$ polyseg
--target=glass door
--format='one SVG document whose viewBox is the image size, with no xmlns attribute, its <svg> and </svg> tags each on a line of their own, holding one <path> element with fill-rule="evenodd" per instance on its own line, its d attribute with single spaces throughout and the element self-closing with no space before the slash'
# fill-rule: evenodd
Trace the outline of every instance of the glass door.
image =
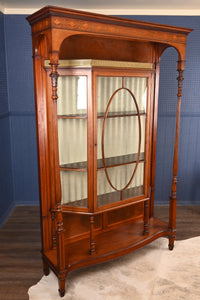
<svg viewBox="0 0 200 300">
<path fill-rule="evenodd" d="M 144 195 L 145 191 L 145 146 L 148 86 L 148 77 L 112 76 L 97 76 L 97 207 L 101 207 L 107 205 L 112 205 L 117 202 Z"/>
<path fill-rule="evenodd" d="M 61 203 L 66 206 L 88 208 L 88 181 L 87 176 L 88 172 L 87 155 L 87 118 L 88 120 L 87 111 L 88 87 L 88 77 L 85 75 L 62 75 L 58 77 L 58 93 L 57 108 L 58 130 L 59 157 L 62 198 Z"/>
</svg>

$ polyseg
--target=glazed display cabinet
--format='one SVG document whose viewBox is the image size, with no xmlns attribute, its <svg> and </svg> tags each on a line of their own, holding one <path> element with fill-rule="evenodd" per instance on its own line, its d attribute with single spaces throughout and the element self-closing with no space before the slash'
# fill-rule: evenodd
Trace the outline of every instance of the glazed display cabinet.
<svg viewBox="0 0 200 300">
<path fill-rule="evenodd" d="M 28 17 L 32 29 L 37 131 L 39 171 L 42 242 L 42 254 L 45 274 L 48 275 L 50 268 L 59 278 L 59 292 L 62 297 L 65 293 L 65 277 L 71 271 L 81 267 L 103 262 L 127 253 L 145 245 L 162 236 L 169 238 L 169 249 L 172 250 L 174 245 L 176 220 L 176 191 L 178 163 L 178 148 L 180 107 L 187 35 L 192 30 L 188 29 L 95 14 L 48 6 Z M 172 186 L 169 207 L 169 223 L 164 222 L 154 216 L 155 166 L 160 57 L 167 47 L 174 47 L 178 53 L 178 96 Z"/>
</svg>

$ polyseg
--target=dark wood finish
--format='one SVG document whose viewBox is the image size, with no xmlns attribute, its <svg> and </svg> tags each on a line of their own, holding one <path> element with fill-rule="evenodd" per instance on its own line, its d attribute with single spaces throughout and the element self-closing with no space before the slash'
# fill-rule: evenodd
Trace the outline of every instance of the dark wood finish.
<svg viewBox="0 0 200 300">
<path fill-rule="evenodd" d="M 38 152 L 40 187 L 41 225 L 42 233 L 42 252 L 44 273 L 48 274 L 50 267 L 58 277 L 60 295 L 64 297 L 65 289 L 65 278 L 69 271 L 80 267 L 105 261 L 127 253 L 141 247 L 159 237 L 164 236 L 169 237 L 169 248 L 173 249 L 176 223 L 176 188 L 178 165 L 178 146 L 181 97 L 187 34 L 192 30 L 184 28 L 119 18 L 48 6 L 29 16 L 28 20 L 32 27 L 33 54 L 36 107 Z M 164 50 L 169 47 L 174 47 L 178 53 L 178 100 L 173 169 L 173 175 L 169 214 L 169 222 L 162 221 L 154 217 L 155 164 L 158 96 L 159 84 L 159 61 Z M 137 112 L 109 112 L 109 104 L 105 114 L 97 114 L 97 76 L 122 76 L 122 85 L 121 89 L 125 89 L 123 78 L 127 76 L 147 77 L 147 111 L 140 114 L 145 118 L 145 153 L 141 160 L 140 151 L 141 129 L 139 108 L 136 100 L 132 94 Z M 102 143 L 102 161 L 97 160 L 97 119 L 102 118 L 105 124 L 107 118 L 119 118 L 133 116 L 138 117 L 139 127 L 139 136 L 138 151 L 136 155 L 113 158 L 105 158 Z M 87 119 L 87 161 L 59 166 L 58 140 L 58 129 L 57 122 L 66 119 Z M 87 75 L 87 114 L 57 116 L 57 81 L 59 74 L 64 76 L 73 75 Z M 88 177 L 88 198 L 72 202 L 67 205 L 61 205 L 61 190 L 60 171 L 65 172 L 70 170 L 87 171 Z M 117 191 L 97 196 L 97 170 L 104 170 L 108 176 L 106 168 L 136 162 L 136 166 L 129 181 L 124 188 L 118 191 L 107 176 L 109 183 Z M 150 63 L 153 67 L 134 68 L 130 69 L 125 67 L 105 67 L 69 68 L 59 67 L 59 59 L 86 59 L 112 60 Z M 144 162 L 144 185 L 127 190 L 129 184 L 135 175 L 136 169 L 140 161 Z M 80 230 L 69 231 L 73 224 L 81 224 Z M 44 67 L 44 60 L 50 60 L 50 68 Z M 66 233 L 67 221 L 71 222 Z M 128 214 L 129 208 L 132 213 L 132 217 Z M 117 90 L 110 99 L 110 104 Z"/>
</svg>

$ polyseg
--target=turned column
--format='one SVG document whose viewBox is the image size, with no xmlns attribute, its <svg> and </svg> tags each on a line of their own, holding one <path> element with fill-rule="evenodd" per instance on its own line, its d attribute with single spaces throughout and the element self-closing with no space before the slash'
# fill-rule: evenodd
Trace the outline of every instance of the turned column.
<svg viewBox="0 0 200 300">
<path fill-rule="evenodd" d="M 144 233 L 143 231 L 144 235 L 148 235 L 149 233 L 149 200 L 146 200 L 144 203 Z"/>
<path fill-rule="evenodd" d="M 90 248 L 89 253 L 90 255 L 94 255 L 96 251 L 95 248 L 94 233 L 94 217 L 92 214 L 90 217 Z"/>
<path fill-rule="evenodd" d="M 178 69 L 177 67 L 178 74 L 177 81 L 178 79 L 177 107 L 176 123 L 175 140 L 174 150 L 173 165 L 173 176 L 171 190 L 170 202 L 169 213 L 169 232 L 170 230 L 169 239 L 169 250 L 173 250 L 175 237 L 176 233 L 176 215 L 177 195 L 177 183 L 178 163 L 179 142 L 179 137 L 180 117 L 181 102 L 182 92 L 182 84 L 184 79 L 183 76 L 184 67 L 185 61 L 178 61 Z"/>
<path fill-rule="evenodd" d="M 57 98 L 58 100 L 57 91 L 57 82 L 59 75 L 57 71 L 58 62 L 59 58 L 57 51 L 50 54 L 50 59 L 51 71 L 50 75 L 51 80 L 53 109 L 53 136 L 54 150 L 55 148 L 54 155 L 54 159 L 55 175 L 54 179 L 55 183 L 55 191 L 54 189 L 55 197 L 55 202 L 56 206 L 55 211 L 55 219 L 54 223 L 56 227 L 56 237 L 57 259 L 58 268 L 59 290 L 60 295 L 62 298 L 65 294 L 65 287 L 66 269 L 65 254 L 64 235 L 63 218 L 61 200 L 61 190 L 59 178 L 59 172 L 60 174 L 59 165 L 58 149 L 57 136 Z"/>
<path fill-rule="evenodd" d="M 65 256 L 64 237 L 63 217 L 62 212 L 62 207 L 60 203 L 59 202 L 56 206 L 56 239 L 57 253 L 57 257 L 59 276 L 58 274 L 59 282 L 59 292 L 61 297 L 64 296 L 65 292 L 65 285 L 66 271 Z"/>
</svg>

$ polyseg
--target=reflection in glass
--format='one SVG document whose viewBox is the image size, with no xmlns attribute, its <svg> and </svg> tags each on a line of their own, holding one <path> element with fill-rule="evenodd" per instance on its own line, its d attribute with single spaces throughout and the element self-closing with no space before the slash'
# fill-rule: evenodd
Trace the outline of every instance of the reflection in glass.
<svg viewBox="0 0 200 300">
<path fill-rule="evenodd" d="M 85 76 L 59 76 L 58 79 L 57 94 L 58 92 L 57 110 L 57 114 L 60 115 L 69 115 L 86 114 L 87 112 L 87 77 Z"/>
<path fill-rule="evenodd" d="M 61 203 L 67 205 L 84 207 L 88 207 L 87 194 L 87 76 L 60 76 L 58 79 L 58 99 L 57 103 L 58 123 L 58 136 L 59 152 L 60 174 L 62 197 Z"/>
</svg>

